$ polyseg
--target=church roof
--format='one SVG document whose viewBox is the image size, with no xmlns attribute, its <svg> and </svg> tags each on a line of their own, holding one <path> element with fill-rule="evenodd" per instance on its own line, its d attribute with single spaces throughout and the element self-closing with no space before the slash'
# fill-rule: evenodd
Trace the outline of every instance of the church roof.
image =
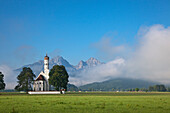
<svg viewBox="0 0 170 113">
<path fill-rule="evenodd" d="M 43 75 L 39 75 L 38 78 L 37 77 L 35 81 L 42 80 L 44 81 L 45 79 Z"/>
</svg>

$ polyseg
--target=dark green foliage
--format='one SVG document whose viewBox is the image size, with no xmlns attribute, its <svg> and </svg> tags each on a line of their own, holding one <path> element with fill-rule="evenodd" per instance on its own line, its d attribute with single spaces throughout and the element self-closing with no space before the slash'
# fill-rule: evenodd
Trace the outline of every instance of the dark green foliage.
<svg viewBox="0 0 170 113">
<path fill-rule="evenodd" d="M 166 90 L 165 86 L 163 85 L 156 85 L 152 86 L 149 86 L 149 91 L 156 91 L 165 92 Z"/>
<path fill-rule="evenodd" d="M 15 88 L 15 90 L 22 91 L 26 91 L 27 92 L 31 90 L 32 90 L 32 85 L 34 78 L 35 77 L 36 77 L 34 73 L 32 72 L 31 68 L 27 67 L 24 67 L 22 71 L 18 76 L 18 78 L 17 76 L 18 82 L 17 80 L 18 84 Z"/>
<path fill-rule="evenodd" d="M 76 87 L 76 86 L 72 84 L 68 84 L 67 86 L 67 90 L 70 91 L 78 91 L 78 87 Z"/>
<path fill-rule="evenodd" d="M 135 91 L 138 92 L 139 90 L 139 88 L 135 88 Z"/>
<path fill-rule="evenodd" d="M 1 90 L 5 89 L 4 76 L 1 71 L 0 74 L 0 90 Z"/>
<path fill-rule="evenodd" d="M 112 91 L 113 88 L 114 90 L 114 91 L 126 89 L 128 89 L 132 91 L 136 91 L 135 90 L 136 87 L 141 88 L 147 88 L 151 85 L 155 85 L 155 83 L 148 81 L 136 79 L 120 78 L 115 78 L 117 79 L 113 79 L 102 82 L 98 82 L 85 85 L 79 87 L 80 89 L 85 90 L 90 90 L 88 89 L 92 90 L 91 89 L 99 91 L 101 90 L 104 91 Z"/>
<path fill-rule="evenodd" d="M 54 67 L 50 70 L 49 77 L 50 75 L 49 80 L 49 84 L 54 86 L 56 90 L 61 90 L 63 88 L 67 90 L 67 85 L 69 81 L 68 80 L 69 76 L 64 66 L 63 65 L 59 66 L 60 65 L 57 65 L 53 66 Z"/>
</svg>

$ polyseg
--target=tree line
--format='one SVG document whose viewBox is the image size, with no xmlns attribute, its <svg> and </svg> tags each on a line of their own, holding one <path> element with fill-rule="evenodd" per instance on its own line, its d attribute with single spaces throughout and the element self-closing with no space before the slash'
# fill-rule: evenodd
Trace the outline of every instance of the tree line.
<svg viewBox="0 0 170 113">
<path fill-rule="evenodd" d="M 121 89 L 117 89 L 113 88 L 110 90 L 108 91 L 121 91 L 128 92 L 126 91 L 131 92 L 138 92 L 139 91 L 146 92 L 150 91 L 149 92 L 155 91 L 160 92 L 170 92 L 170 87 L 164 87 L 166 86 L 162 84 L 160 85 L 149 86 L 148 88 L 135 88 Z M 89 88 L 88 90 L 80 89 L 77 90 L 84 91 L 107 91 L 105 90 L 101 90 L 93 88 Z"/>
<path fill-rule="evenodd" d="M 163 92 L 168 91 L 169 88 L 167 88 L 162 84 L 160 85 L 149 86 L 149 89 L 147 90 L 152 91 L 156 91 Z"/>
<path fill-rule="evenodd" d="M 152 92 L 150 91 L 164 92 L 170 92 L 170 87 L 165 87 L 165 85 L 161 84 L 159 85 L 148 86 L 150 87 L 148 88 L 135 88 L 125 89 L 122 91 L 134 91 L 138 92 L 139 91 L 143 91 L 148 92 L 148 91 Z"/>
</svg>

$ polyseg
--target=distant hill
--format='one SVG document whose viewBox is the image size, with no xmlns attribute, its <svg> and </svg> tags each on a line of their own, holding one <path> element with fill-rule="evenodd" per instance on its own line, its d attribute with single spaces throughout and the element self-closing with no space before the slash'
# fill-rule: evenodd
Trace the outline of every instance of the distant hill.
<svg viewBox="0 0 170 113">
<path fill-rule="evenodd" d="M 119 90 L 123 89 L 136 88 L 148 88 L 149 86 L 157 84 L 156 82 L 147 81 L 143 80 L 136 79 L 122 78 L 115 78 L 117 79 L 113 79 L 102 82 L 97 82 L 89 84 L 84 85 L 79 87 L 79 89 L 84 90 L 93 90 L 91 89 L 95 90 L 110 91 L 114 88 L 115 89 L 119 89 Z"/>
<path fill-rule="evenodd" d="M 68 84 L 67 87 L 67 91 L 78 91 L 78 87 L 73 84 Z"/>
</svg>

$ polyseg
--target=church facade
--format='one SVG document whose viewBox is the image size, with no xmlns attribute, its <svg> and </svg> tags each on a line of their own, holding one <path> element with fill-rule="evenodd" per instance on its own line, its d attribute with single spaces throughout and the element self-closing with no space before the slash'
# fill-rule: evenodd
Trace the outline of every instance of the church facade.
<svg viewBox="0 0 170 113">
<path fill-rule="evenodd" d="M 46 53 L 46 56 L 44 58 L 44 71 L 41 71 L 37 78 L 35 80 L 33 84 L 33 90 L 36 91 L 49 91 L 50 89 L 49 80 L 48 82 L 49 76 L 49 58 Z"/>
</svg>

